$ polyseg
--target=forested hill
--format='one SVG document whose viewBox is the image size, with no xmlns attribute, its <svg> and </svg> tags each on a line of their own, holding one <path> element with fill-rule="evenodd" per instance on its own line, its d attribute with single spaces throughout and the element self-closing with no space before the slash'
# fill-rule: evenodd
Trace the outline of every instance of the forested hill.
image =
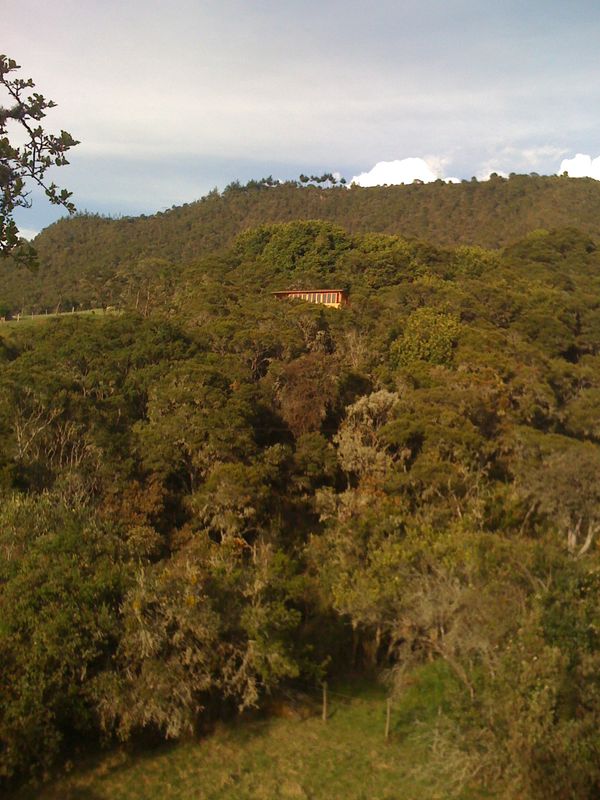
<svg viewBox="0 0 600 800">
<path fill-rule="evenodd" d="M 420 707 L 405 720 L 418 741 L 427 780 L 441 788 L 416 795 L 454 800 L 599 800 L 600 784 L 600 247 L 591 235 L 572 228 L 533 232 L 501 251 L 463 244 L 452 248 L 380 233 L 353 234 L 329 220 L 294 221 L 254 227 L 238 235 L 231 247 L 168 270 L 158 258 L 140 259 L 119 275 L 121 315 L 64 315 L 44 322 L 0 323 L 0 793 L 32 774 L 43 775 L 106 744 L 129 741 L 133 746 L 200 733 L 239 709 L 269 709 L 281 699 L 308 696 L 354 672 L 388 678 L 388 691 L 400 700 L 411 686 L 431 698 L 428 734 Z M 274 288 L 325 284 L 349 287 L 351 304 L 342 311 L 307 302 L 281 302 L 268 293 Z M 226 754 L 222 796 L 239 797 L 240 774 Z M 360 786 L 354 763 L 329 728 L 347 783 Z M 356 726 L 354 747 L 373 752 L 373 770 L 384 775 L 380 754 Z M 385 749 L 390 761 L 406 739 L 393 730 Z M 141 780 L 128 797 L 156 797 Z M 368 796 L 399 796 L 391 772 L 386 789 Z M 435 670 L 426 691 L 421 669 Z M 162 783 L 176 786 L 178 767 Z"/>
<path fill-rule="evenodd" d="M 183 737 L 238 708 L 267 707 L 272 696 L 317 690 L 319 679 L 337 680 L 347 668 L 389 675 L 390 689 L 401 698 L 420 665 L 433 664 L 441 681 L 434 694 L 435 739 L 425 740 L 427 774 L 447 776 L 443 791 L 419 796 L 464 800 L 457 774 L 473 785 L 472 799 L 597 800 L 600 793 L 600 249 L 590 236 L 572 229 L 533 233 L 500 252 L 473 246 L 442 247 L 375 233 L 350 235 L 332 222 L 312 220 L 260 226 L 238 236 L 233 246 L 155 282 L 139 314 L 134 313 L 141 284 L 123 284 L 123 315 L 69 315 L 40 324 L 0 324 L 0 791 L 34 771 L 39 774 L 104 742 Z M 323 285 L 325 281 L 351 288 L 351 306 L 341 311 L 309 303 L 277 301 L 267 291 L 282 285 Z"/>
<path fill-rule="evenodd" d="M 171 264 L 186 264 L 229 245 L 241 231 L 267 223 L 304 219 L 325 219 L 340 225 L 350 233 L 378 232 L 420 238 L 439 245 L 474 244 L 494 249 L 515 241 L 535 229 L 574 226 L 593 236 L 600 237 L 600 183 L 591 179 L 514 175 L 508 179 L 496 177 L 484 182 L 471 181 L 455 184 L 437 183 L 368 188 L 361 187 L 324 189 L 290 183 L 274 186 L 253 181 L 247 186 L 233 185 L 220 194 L 216 191 L 196 202 L 150 216 L 114 220 L 86 214 L 59 222 L 44 231 L 35 241 L 40 257 L 40 269 L 35 275 L 4 264 L 0 273 L 0 305 L 11 309 L 48 307 L 119 302 L 115 294 L 114 275 L 131 273 L 145 259 L 156 258 Z"/>
</svg>

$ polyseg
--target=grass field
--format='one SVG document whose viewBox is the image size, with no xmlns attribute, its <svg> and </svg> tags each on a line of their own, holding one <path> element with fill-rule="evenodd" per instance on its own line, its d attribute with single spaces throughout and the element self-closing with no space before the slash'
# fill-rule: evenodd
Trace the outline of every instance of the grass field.
<svg viewBox="0 0 600 800">
<path fill-rule="evenodd" d="M 442 776 L 436 775 L 429 765 L 429 741 L 435 727 L 446 677 L 434 666 L 423 671 L 417 681 L 393 707 L 389 741 L 385 740 L 386 695 L 383 688 L 375 684 L 354 684 L 335 686 L 329 701 L 330 714 L 326 723 L 321 719 L 318 698 L 299 709 L 281 708 L 286 712 L 264 718 L 239 719 L 231 723 L 222 723 L 208 737 L 159 748 L 144 754 L 115 750 L 86 765 L 79 765 L 68 775 L 44 787 L 20 792 L 14 800 L 182 800 L 272 800 L 337 800 L 445 800 L 450 796 Z M 477 796 L 463 793 L 465 800 Z"/>
<path fill-rule="evenodd" d="M 13 319 L 0 321 L 0 337 L 8 340 L 20 331 L 27 330 L 46 323 L 51 320 L 74 317 L 79 317 L 102 318 L 106 316 L 112 316 L 121 314 L 122 312 L 118 310 L 107 310 L 100 308 L 77 311 L 73 313 L 69 312 L 50 313 L 48 314 L 24 315 L 19 319 Z"/>
</svg>

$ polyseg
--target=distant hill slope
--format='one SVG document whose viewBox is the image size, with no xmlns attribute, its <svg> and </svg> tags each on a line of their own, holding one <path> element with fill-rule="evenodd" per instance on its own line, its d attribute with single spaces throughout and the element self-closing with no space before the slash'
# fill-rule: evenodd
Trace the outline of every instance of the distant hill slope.
<svg viewBox="0 0 600 800">
<path fill-rule="evenodd" d="M 142 259 L 159 258 L 174 263 L 187 263 L 229 244 L 240 231 L 265 223 L 305 219 L 324 219 L 340 224 L 351 233 L 376 232 L 401 234 L 444 245 L 475 244 L 492 248 L 502 247 L 534 229 L 574 226 L 600 239 L 600 182 L 590 179 L 514 175 L 510 179 L 494 178 L 484 182 L 471 181 L 458 184 L 437 183 L 368 188 L 324 189 L 286 184 L 274 187 L 231 188 L 220 194 L 215 191 L 199 201 L 150 216 L 114 219 L 84 214 L 52 225 L 35 239 L 41 262 L 39 271 L 33 275 L 8 264 L 0 270 L 0 304 L 15 308 L 67 306 L 72 303 L 93 304 L 112 301 L 107 283 L 119 269 L 125 273 Z"/>
</svg>

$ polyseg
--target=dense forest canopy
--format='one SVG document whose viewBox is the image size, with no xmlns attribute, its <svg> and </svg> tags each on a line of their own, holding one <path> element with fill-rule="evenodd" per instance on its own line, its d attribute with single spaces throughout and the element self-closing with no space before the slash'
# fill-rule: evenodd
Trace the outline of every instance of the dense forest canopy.
<svg viewBox="0 0 600 800">
<path fill-rule="evenodd" d="M 89 303 L 105 278 L 123 315 L 54 319 L 41 326 L 7 322 L 0 330 L 0 521 L 0 777 L 12 781 L 61 761 L 77 744 L 137 738 L 145 731 L 174 739 L 232 708 L 251 708 L 282 688 L 310 686 L 347 668 L 385 673 L 397 693 L 419 663 L 437 659 L 448 667 L 450 691 L 439 711 L 457 766 L 474 791 L 489 788 L 500 798 L 595 798 L 600 790 L 600 562 L 600 256 L 592 219 L 578 211 L 600 192 L 592 182 L 519 177 L 476 184 L 355 189 L 237 188 L 159 217 L 114 221 L 84 217 L 55 225 L 40 237 L 39 297 L 59 293 Z M 349 289 L 351 305 L 341 310 L 273 298 L 271 290 L 328 284 Z M 582 225 L 517 235 L 524 230 L 573 213 Z"/>
<path fill-rule="evenodd" d="M 551 176 L 512 175 L 507 179 L 497 176 L 485 181 L 465 181 L 459 184 L 433 183 L 369 188 L 315 185 L 291 182 L 278 185 L 271 179 L 231 185 L 221 193 L 215 190 L 201 200 L 149 216 L 110 219 L 84 213 L 70 219 L 64 219 L 46 229 L 34 241 L 41 265 L 35 275 L 12 264 L 0 264 L 0 305 L 14 311 L 37 311 L 119 304 L 124 283 L 135 278 L 135 272 L 151 270 L 151 263 L 166 265 L 187 265 L 230 246 L 241 232 L 268 223 L 288 222 L 298 219 L 322 219 L 343 227 L 349 234 L 380 233 L 420 239 L 442 246 L 473 245 L 496 249 L 516 241 L 533 230 L 573 226 L 600 238 L 600 186 L 596 180 Z"/>
</svg>

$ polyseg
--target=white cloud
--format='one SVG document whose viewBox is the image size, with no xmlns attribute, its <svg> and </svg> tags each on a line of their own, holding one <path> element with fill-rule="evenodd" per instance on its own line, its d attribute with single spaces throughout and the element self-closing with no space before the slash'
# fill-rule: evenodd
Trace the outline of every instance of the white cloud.
<svg viewBox="0 0 600 800">
<path fill-rule="evenodd" d="M 550 160 L 554 160 L 565 155 L 569 151 L 564 148 L 546 144 L 532 147 L 526 148 L 521 151 L 521 161 L 532 168 L 548 162 Z"/>
<path fill-rule="evenodd" d="M 495 174 L 502 177 L 507 178 L 509 173 L 497 168 L 490 168 L 486 165 L 482 170 L 478 172 L 476 176 L 479 181 L 485 181 L 489 180 L 492 174 Z"/>
<path fill-rule="evenodd" d="M 29 241 L 33 239 L 38 235 L 39 231 L 27 228 L 22 228 L 22 226 L 19 230 L 19 235 L 23 238 Z"/>
<path fill-rule="evenodd" d="M 567 149 L 550 144 L 542 144 L 524 148 L 513 145 L 492 148 L 485 159 L 480 162 L 474 174 L 479 181 L 487 181 L 493 172 L 503 177 L 508 177 L 509 173 L 514 172 L 519 174 L 535 172 L 542 174 L 552 174 L 555 170 L 555 164 L 569 152 Z"/>
<path fill-rule="evenodd" d="M 574 158 L 568 159 L 563 159 L 557 174 L 562 174 L 566 171 L 570 177 L 590 177 L 600 181 L 600 156 L 593 158 L 590 155 L 578 153 Z"/>
<path fill-rule="evenodd" d="M 444 160 L 436 158 L 422 159 L 415 156 L 398 160 L 378 162 L 370 171 L 361 173 L 353 177 L 350 182 L 365 187 L 398 184 L 408 184 L 416 180 L 431 182 L 441 178 L 452 182 L 458 182 L 457 178 L 444 178 L 443 173 Z"/>
</svg>

